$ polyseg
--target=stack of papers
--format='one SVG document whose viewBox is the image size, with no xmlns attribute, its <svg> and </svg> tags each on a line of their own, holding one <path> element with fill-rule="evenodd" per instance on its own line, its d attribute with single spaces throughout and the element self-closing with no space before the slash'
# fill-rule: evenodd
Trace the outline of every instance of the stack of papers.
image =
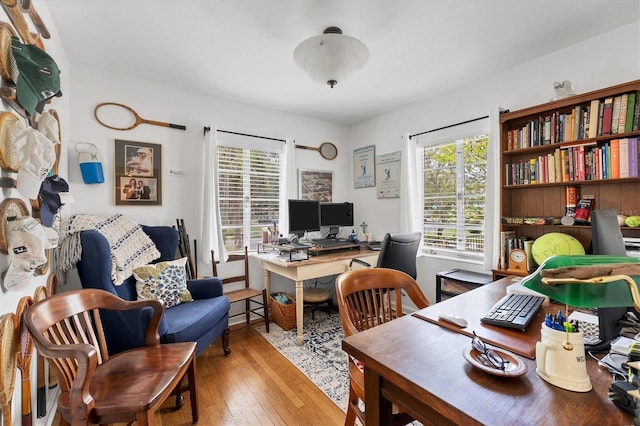
<svg viewBox="0 0 640 426">
<path fill-rule="evenodd" d="M 638 343 L 639 341 L 632 338 L 621 336 L 611 342 L 611 352 L 612 352 L 624 355 L 628 355 L 629 347 L 634 343 Z"/>
</svg>

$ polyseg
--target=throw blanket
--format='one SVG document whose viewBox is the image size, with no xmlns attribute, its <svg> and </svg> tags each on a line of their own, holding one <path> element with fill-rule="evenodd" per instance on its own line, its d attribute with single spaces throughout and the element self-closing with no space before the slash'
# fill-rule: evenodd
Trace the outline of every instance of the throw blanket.
<svg viewBox="0 0 640 426">
<path fill-rule="evenodd" d="M 56 270 L 63 272 L 69 270 L 80 260 L 82 251 L 80 236 L 80 231 L 89 230 L 96 230 L 105 237 L 111 249 L 111 277 L 115 285 L 121 285 L 126 279 L 132 275 L 134 268 L 145 265 L 161 256 L 152 241 L 137 223 L 125 218 L 120 213 L 112 216 L 102 215 L 83 215 L 79 214 L 73 216 L 61 224 L 60 231 L 60 241 L 57 250 L 57 257 Z"/>
</svg>

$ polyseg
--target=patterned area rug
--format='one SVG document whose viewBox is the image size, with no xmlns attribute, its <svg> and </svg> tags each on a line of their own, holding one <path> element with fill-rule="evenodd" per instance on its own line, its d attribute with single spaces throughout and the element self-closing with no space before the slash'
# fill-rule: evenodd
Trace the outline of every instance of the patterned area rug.
<svg viewBox="0 0 640 426">
<path fill-rule="evenodd" d="M 320 389 L 346 413 L 349 389 L 348 362 L 347 354 L 341 349 L 341 343 L 344 336 L 340 320 L 339 314 L 333 313 L 329 316 L 321 312 L 316 312 L 315 319 L 311 320 L 310 314 L 306 314 L 304 318 L 304 345 L 299 347 L 296 343 L 297 328 L 285 331 L 275 323 L 270 323 L 270 332 L 266 333 L 264 325 L 256 328 L 261 335 L 301 371 Z"/>
</svg>

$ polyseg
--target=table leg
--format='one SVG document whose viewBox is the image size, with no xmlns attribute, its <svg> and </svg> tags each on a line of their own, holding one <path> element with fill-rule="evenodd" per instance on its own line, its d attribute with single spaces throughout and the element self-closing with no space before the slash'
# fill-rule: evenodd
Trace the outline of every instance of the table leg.
<svg viewBox="0 0 640 426">
<path fill-rule="evenodd" d="M 270 273 L 267 269 L 263 269 L 263 281 L 264 287 L 266 290 L 267 296 L 267 298 L 270 302 L 271 297 L 270 288 Z"/>
<path fill-rule="evenodd" d="M 296 281 L 296 312 L 297 334 L 297 345 L 301 346 L 304 342 L 303 329 L 303 308 L 304 304 L 303 295 L 303 281 Z"/>
</svg>

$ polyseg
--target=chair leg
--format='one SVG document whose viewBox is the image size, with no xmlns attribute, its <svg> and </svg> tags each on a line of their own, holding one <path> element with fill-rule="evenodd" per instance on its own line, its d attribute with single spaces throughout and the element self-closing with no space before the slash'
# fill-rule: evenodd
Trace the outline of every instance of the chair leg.
<svg viewBox="0 0 640 426">
<path fill-rule="evenodd" d="M 269 312 L 268 301 L 266 289 L 262 290 L 264 317 L 266 332 L 269 333 L 269 322 L 270 324 Z"/>
<path fill-rule="evenodd" d="M 196 382 L 196 358 L 194 357 L 188 369 L 187 373 L 189 390 L 190 400 L 192 412 L 192 419 L 194 424 L 198 422 L 199 418 L 198 403 L 197 397 Z"/>
<path fill-rule="evenodd" d="M 350 385 L 349 393 L 349 397 L 347 411 L 344 426 L 354 426 L 356 418 L 356 411 L 353 405 L 358 403 L 359 399 L 352 387 Z"/>
<path fill-rule="evenodd" d="M 229 355 L 231 353 L 231 349 L 229 347 L 229 341 L 230 329 L 228 328 L 223 332 L 222 337 L 222 345 L 225 356 Z"/>
<path fill-rule="evenodd" d="M 251 307 L 250 303 L 251 303 L 250 299 L 245 299 L 245 308 L 246 324 L 249 325 L 250 323 Z"/>
</svg>

